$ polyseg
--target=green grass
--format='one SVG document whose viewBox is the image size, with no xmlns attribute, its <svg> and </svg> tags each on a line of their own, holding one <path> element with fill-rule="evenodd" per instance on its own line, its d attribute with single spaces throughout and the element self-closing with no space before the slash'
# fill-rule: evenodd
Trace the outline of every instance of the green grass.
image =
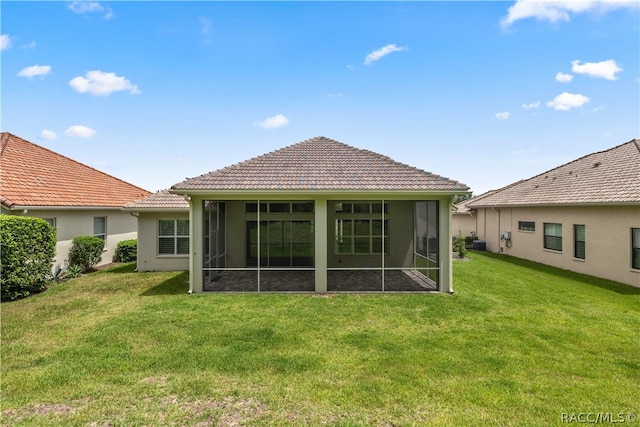
<svg viewBox="0 0 640 427">
<path fill-rule="evenodd" d="M 55 285 L 44 294 L 2 305 L 1 425 L 336 425 L 560 425 L 562 413 L 640 413 L 640 289 L 501 256 L 471 252 L 471 261 L 454 261 L 454 295 L 396 294 L 385 295 L 229 294 L 187 295 L 187 273 L 134 273 L 132 264 Z"/>
</svg>

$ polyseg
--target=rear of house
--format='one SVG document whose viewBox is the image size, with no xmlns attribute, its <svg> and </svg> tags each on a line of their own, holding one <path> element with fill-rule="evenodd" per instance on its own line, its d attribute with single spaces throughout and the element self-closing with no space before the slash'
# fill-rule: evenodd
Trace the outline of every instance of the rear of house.
<svg viewBox="0 0 640 427">
<path fill-rule="evenodd" d="M 386 156 L 360 149 L 323 137 L 316 137 L 174 185 L 169 191 L 189 199 L 190 272 L 191 292 L 220 291 L 264 292 L 269 291 L 328 292 L 351 291 L 429 291 L 452 292 L 450 220 L 452 196 L 467 194 L 468 187 L 458 182 L 396 162 Z M 155 228 L 160 232 L 160 217 L 156 217 Z M 157 247 L 162 247 L 159 233 Z"/>
<path fill-rule="evenodd" d="M 486 241 L 487 250 L 504 253 L 557 267 L 640 287 L 640 140 L 636 139 L 608 150 L 591 154 L 536 176 L 474 198 L 465 204 L 475 218 L 475 225 L 479 239 Z"/>
<path fill-rule="evenodd" d="M 102 259 L 99 265 L 111 262 L 119 241 L 137 238 L 137 220 L 130 212 L 123 212 L 122 207 L 128 203 L 151 194 L 145 190 L 9 133 L 4 132 L 0 137 L 0 202 L 2 214 L 37 217 L 44 219 L 57 229 L 56 257 L 53 263 L 64 264 L 68 259 L 68 253 L 74 237 L 89 235 L 101 238 L 105 243 Z"/>
</svg>

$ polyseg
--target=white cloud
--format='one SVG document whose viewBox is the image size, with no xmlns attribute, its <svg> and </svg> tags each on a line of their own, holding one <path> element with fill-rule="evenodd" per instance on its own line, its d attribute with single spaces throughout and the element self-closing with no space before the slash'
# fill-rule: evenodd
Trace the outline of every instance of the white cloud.
<svg viewBox="0 0 640 427">
<path fill-rule="evenodd" d="M 531 109 L 538 109 L 541 103 L 540 101 L 537 101 L 532 103 L 526 104 L 522 104 L 522 108 L 526 110 Z"/>
<path fill-rule="evenodd" d="M 571 82 L 573 78 L 573 75 L 569 74 L 565 74 L 561 72 L 558 72 L 555 77 L 555 80 L 559 82 L 566 83 Z"/>
<path fill-rule="evenodd" d="M 34 41 L 32 41 L 29 43 L 21 46 L 22 49 L 35 49 L 36 45 L 36 42 Z"/>
<path fill-rule="evenodd" d="M 546 105 L 550 108 L 557 110 L 567 111 L 573 108 L 577 108 L 582 106 L 587 103 L 590 99 L 583 95 L 579 94 L 575 94 L 564 92 L 557 96 L 551 101 L 547 102 Z"/>
<path fill-rule="evenodd" d="M 495 114 L 496 119 L 503 121 L 509 119 L 510 115 L 510 113 L 508 112 L 499 112 Z"/>
<path fill-rule="evenodd" d="M 65 131 L 65 135 L 72 137 L 87 138 L 94 136 L 97 132 L 95 130 L 85 126 L 79 125 L 75 125 L 70 127 Z"/>
<path fill-rule="evenodd" d="M 603 78 L 609 80 L 617 80 L 616 74 L 624 70 L 619 67 L 615 60 L 612 59 L 595 63 L 588 63 L 580 64 L 579 60 L 572 61 L 572 72 L 580 74 L 586 74 L 592 77 Z"/>
<path fill-rule="evenodd" d="M 111 19 L 114 15 L 112 10 L 110 7 L 104 8 L 99 2 L 83 1 L 73 1 L 67 6 L 70 10 L 77 14 L 96 13 L 100 13 L 105 12 L 104 17 L 106 20 Z"/>
<path fill-rule="evenodd" d="M 54 140 L 58 138 L 57 134 L 51 130 L 43 129 L 40 134 L 40 137 L 47 140 Z"/>
<path fill-rule="evenodd" d="M 407 48 L 401 47 L 396 46 L 398 45 L 393 44 L 389 44 L 368 54 L 365 59 L 364 65 L 370 65 L 374 62 L 391 53 L 405 50 Z"/>
<path fill-rule="evenodd" d="M 140 94 L 141 92 L 136 85 L 133 85 L 129 80 L 124 77 L 118 76 L 114 73 L 95 70 L 86 73 L 86 77 L 79 76 L 72 79 L 69 84 L 72 88 L 81 93 L 89 93 L 93 95 L 105 96 L 118 91 L 129 91 L 130 94 Z"/>
<path fill-rule="evenodd" d="M 613 10 L 624 8 L 637 9 L 640 4 L 637 0 L 558 0 L 517 0 L 516 3 L 509 7 L 507 15 L 501 21 L 502 27 L 508 27 L 519 20 L 530 18 L 552 22 L 565 21 L 570 21 L 571 15 L 589 12 L 600 14 L 604 14 Z"/>
<path fill-rule="evenodd" d="M 208 35 L 211 31 L 212 23 L 209 19 L 204 17 L 200 17 L 199 20 L 200 26 L 200 30 L 203 35 Z"/>
<path fill-rule="evenodd" d="M 8 49 L 12 47 L 12 43 L 9 35 L 7 34 L 3 34 L 1 35 L 0 36 L 0 51 L 2 51 Z"/>
<path fill-rule="evenodd" d="M 254 122 L 254 127 L 260 127 L 264 129 L 273 129 L 285 126 L 289 123 L 289 119 L 283 115 L 279 114 L 273 117 L 269 117 L 261 122 Z"/>
<path fill-rule="evenodd" d="M 44 76 L 50 73 L 52 69 L 52 67 L 48 65 L 42 66 L 38 65 L 34 65 L 22 69 L 17 75 L 26 78 L 31 78 L 37 76 Z"/>
</svg>

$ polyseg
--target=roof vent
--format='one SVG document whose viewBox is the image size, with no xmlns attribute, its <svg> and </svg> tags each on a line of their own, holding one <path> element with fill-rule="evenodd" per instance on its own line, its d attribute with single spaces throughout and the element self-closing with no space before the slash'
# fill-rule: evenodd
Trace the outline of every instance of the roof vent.
<svg viewBox="0 0 640 427">
<path fill-rule="evenodd" d="M 593 165 L 593 168 L 595 168 L 601 165 L 601 162 L 597 161 L 599 162 L 595 162 Z"/>
</svg>

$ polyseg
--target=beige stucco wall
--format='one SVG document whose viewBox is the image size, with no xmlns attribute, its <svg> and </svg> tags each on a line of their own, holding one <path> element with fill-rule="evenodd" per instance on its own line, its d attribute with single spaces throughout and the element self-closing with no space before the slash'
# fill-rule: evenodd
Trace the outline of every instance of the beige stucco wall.
<svg viewBox="0 0 640 427">
<path fill-rule="evenodd" d="M 157 221 L 160 219 L 189 219 L 189 214 L 186 210 L 182 212 L 138 212 L 138 242 L 137 267 L 138 271 L 165 271 L 188 270 L 189 266 L 189 255 L 158 255 Z"/>
<path fill-rule="evenodd" d="M 468 212 L 464 213 L 455 213 L 455 211 L 452 215 L 452 235 L 457 236 L 460 231 L 464 237 L 471 236 L 472 234 L 477 232 L 476 227 L 476 221 L 477 217 Z"/>
<path fill-rule="evenodd" d="M 107 217 L 106 230 L 107 234 L 105 248 L 101 260 L 97 265 L 104 265 L 112 262 L 118 242 L 125 240 L 137 238 L 137 220 L 131 214 L 118 209 L 88 210 L 53 210 L 29 209 L 26 213 L 22 210 L 10 212 L 17 215 L 44 218 L 55 218 L 56 222 L 57 236 L 56 253 L 54 264 L 64 265 L 68 258 L 68 254 L 71 247 L 73 238 L 81 236 L 93 235 L 93 223 L 94 217 Z"/>
<path fill-rule="evenodd" d="M 487 251 L 500 252 L 573 271 L 640 287 L 640 270 L 631 270 L 631 228 L 640 228 L 640 207 L 626 206 L 598 207 L 534 207 L 490 209 L 478 209 L 478 219 L 483 218 L 478 224 L 480 238 L 487 241 Z M 543 249 L 544 223 L 562 223 L 562 252 Z M 584 260 L 574 258 L 574 224 L 585 225 L 586 243 L 586 256 Z M 518 231 L 518 221 L 535 221 L 535 232 Z M 510 247 L 499 236 L 506 231 L 510 231 L 512 237 Z"/>
</svg>

